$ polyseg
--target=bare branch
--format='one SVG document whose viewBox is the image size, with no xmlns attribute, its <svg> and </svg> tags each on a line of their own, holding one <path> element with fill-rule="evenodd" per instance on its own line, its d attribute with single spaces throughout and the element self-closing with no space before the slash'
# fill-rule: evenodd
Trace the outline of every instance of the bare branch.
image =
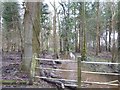
<svg viewBox="0 0 120 90">
<path fill-rule="evenodd" d="M 65 8 L 63 4 L 59 2 L 59 4 L 62 6 L 64 13 L 65 16 Z"/>
</svg>

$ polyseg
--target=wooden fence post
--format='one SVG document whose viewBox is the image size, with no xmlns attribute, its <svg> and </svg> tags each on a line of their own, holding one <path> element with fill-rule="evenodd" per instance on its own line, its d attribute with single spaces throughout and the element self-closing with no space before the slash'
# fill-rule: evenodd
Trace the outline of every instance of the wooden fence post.
<svg viewBox="0 0 120 90">
<path fill-rule="evenodd" d="M 30 70 L 30 77 L 31 81 L 30 79 L 31 83 L 33 83 L 35 79 L 34 80 L 35 76 L 35 72 L 37 61 L 34 59 L 38 56 L 36 55 L 38 54 L 34 53 L 32 58 Z"/>
<path fill-rule="evenodd" d="M 81 56 L 80 56 L 78 57 L 77 58 L 77 71 L 78 79 L 77 77 L 78 81 L 77 79 L 78 83 L 78 88 L 81 88 Z"/>
</svg>

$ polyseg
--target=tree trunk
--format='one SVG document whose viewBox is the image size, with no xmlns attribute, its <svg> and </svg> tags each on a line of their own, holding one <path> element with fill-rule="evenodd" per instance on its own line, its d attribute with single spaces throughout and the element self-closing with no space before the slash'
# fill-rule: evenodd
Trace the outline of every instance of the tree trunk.
<svg viewBox="0 0 120 90">
<path fill-rule="evenodd" d="M 60 52 L 64 51 L 62 49 L 62 38 L 60 36 Z"/>
<path fill-rule="evenodd" d="M 53 23 L 53 41 L 54 51 L 54 55 L 56 59 L 58 57 L 57 50 L 57 46 L 56 33 L 57 35 L 56 30 L 56 16 L 57 12 L 55 4 L 55 0 L 54 3 L 54 10 Z"/>
<path fill-rule="evenodd" d="M 109 25 L 108 23 L 109 27 L 109 40 L 108 51 L 111 52 L 111 39 L 112 27 L 112 12 L 110 8 L 111 8 L 112 4 L 112 3 L 111 1 L 108 5 L 110 10 L 109 11 L 110 15 L 109 20 Z"/>
<path fill-rule="evenodd" d="M 36 11 L 34 12 L 37 12 L 33 14 L 35 14 L 35 18 L 33 26 L 33 34 L 32 43 L 33 49 L 33 53 L 37 53 L 37 57 L 40 52 L 40 47 L 39 34 L 41 29 L 40 24 L 40 2 L 37 2 L 36 5 L 35 9 L 36 7 Z"/>
<path fill-rule="evenodd" d="M 33 26 L 35 18 L 36 14 L 35 16 L 36 12 L 36 9 L 40 7 L 37 7 L 37 2 L 26 2 L 26 8 L 24 18 L 24 33 L 25 31 L 24 40 L 24 55 L 22 63 L 22 70 L 25 71 L 28 75 L 31 83 L 31 77 L 30 70 L 32 58 L 33 53 L 32 52 L 32 42 L 33 30 Z"/>
<path fill-rule="evenodd" d="M 43 41 L 43 34 L 44 36 L 43 31 L 42 29 L 40 33 L 40 39 L 41 37 L 40 42 L 41 49 L 40 51 L 41 53 L 44 49 L 42 48 L 44 48 Z"/>
<path fill-rule="evenodd" d="M 110 23 L 109 26 L 109 42 L 108 51 L 111 52 L 111 35 L 112 29 L 111 24 L 111 20 L 108 22 Z"/>
<path fill-rule="evenodd" d="M 117 18 L 118 22 L 117 24 L 118 32 L 118 60 L 117 58 L 119 64 L 120 62 L 120 0 L 118 3 L 118 18 L 117 16 L 118 20 Z M 119 71 L 118 73 L 120 73 L 120 65 L 118 65 L 118 70 L 119 68 L 118 72 Z M 119 81 L 120 83 L 120 78 Z M 120 90 L 120 85 L 119 88 Z"/>
<path fill-rule="evenodd" d="M 78 30 L 79 36 L 78 47 L 79 51 L 78 49 L 79 54 L 81 51 L 81 43 L 80 45 L 81 39 L 80 41 L 81 37 L 80 39 L 81 35 L 79 34 L 81 34 L 80 30 L 81 32 L 80 25 L 79 23 L 79 32 Z"/>
<path fill-rule="evenodd" d="M 56 33 L 56 12 L 54 13 L 53 22 L 53 38 L 54 42 L 53 40 L 54 51 L 55 59 L 57 56 L 57 46 Z"/>
<path fill-rule="evenodd" d="M 94 40 L 92 44 L 94 45 L 92 45 L 93 47 L 93 51 L 95 48 L 95 42 Z"/>
<path fill-rule="evenodd" d="M 115 62 L 117 61 L 115 61 L 116 57 L 116 52 L 115 39 L 115 27 L 114 29 L 115 25 L 115 21 L 114 17 L 115 15 L 114 6 L 115 5 L 111 6 L 112 17 L 111 21 L 111 25 L 113 34 L 112 45 L 112 53 L 111 51 L 112 55 L 112 60 L 110 61 Z"/>
<path fill-rule="evenodd" d="M 60 43 L 59 48 L 59 52 L 60 52 L 64 51 L 62 49 L 62 39 L 61 32 L 62 34 L 61 29 L 60 23 L 61 25 L 60 20 L 59 14 L 57 14 L 58 23 L 59 33 L 59 45 Z"/>
<path fill-rule="evenodd" d="M 75 52 L 79 52 L 78 49 L 79 51 L 78 46 L 78 33 L 77 28 L 76 19 L 75 14 L 76 16 L 76 8 L 74 6 L 74 12 L 75 24 L 75 29 L 74 27 L 75 31 Z"/>
<path fill-rule="evenodd" d="M 82 47 L 83 45 L 82 50 L 82 58 L 80 59 L 85 60 L 86 60 L 86 28 L 85 23 L 86 25 L 85 14 L 85 2 L 83 2 L 82 9 L 82 14 L 83 20 L 82 18 L 83 22 L 82 26 L 83 36 L 83 41 L 82 42 L 83 44 Z"/>
<path fill-rule="evenodd" d="M 79 52 L 78 45 L 78 34 L 76 26 L 76 21 L 75 24 L 75 52 Z"/>
<path fill-rule="evenodd" d="M 79 18 L 78 16 L 79 20 L 79 27 L 78 25 L 79 29 L 78 34 L 79 35 L 78 48 L 78 52 L 81 53 L 83 52 L 81 52 L 82 50 L 82 44 L 83 32 L 82 27 L 83 29 L 82 25 L 83 27 L 83 16 L 81 12 L 82 12 L 82 9 L 83 5 L 82 7 L 83 2 L 79 2 L 80 6 L 79 7 Z M 82 15 L 82 19 L 81 17 Z"/>
<path fill-rule="evenodd" d="M 2 30 L 2 25 L 0 21 L 0 52 L 1 54 L 2 48 L 2 31 L 1 28 Z M 0 16 L 0 20 L 1 20 L 1 14 Z"/>
<path fill-rule="evenodd" d="M 108 49 L 108 42 L 107 42 L 108 30 L 107 32 L 108 25 L 106 25 L 106 31 L 105 42 L 106 46 L 105 44 L 106 52 Z"/>
<path fill-rule="evenodd" d="M 66 59 L 69 58 L 69 45 L 70 47 L 69 40 L 70 40 L 69 36 L 70 30 L 69 25 L 69 21 L 70 15 L 69 17 L 70 11 L 69 7 L 70 3 L 70 0 L 68 0 L 68 8 L 66 14 L 67 12 L 66 18 L 65 16 L 66 20 L 65 18 L 66 24 L 66 29 L 65 42 L 65 57 Z"/>
<path fill-rule="evenodd" d="M 97 56 L 100 51 L 100 27 L 99 14 L 99 2 L 96 2 L 97 8 L 97 25 L 96 30 L 97 28 L 96 35 L 96 44 L 97 42 L 96 49 L 96 54 Z"/>
</svg>

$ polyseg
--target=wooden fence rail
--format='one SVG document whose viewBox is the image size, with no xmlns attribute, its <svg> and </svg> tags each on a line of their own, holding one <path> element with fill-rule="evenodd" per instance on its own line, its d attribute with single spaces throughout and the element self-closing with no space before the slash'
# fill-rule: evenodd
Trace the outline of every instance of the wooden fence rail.
<svg viewBox="0 0 120 90">
<path fill-rule="evenodd" d="M 48 70 L 56 71 L 67 72 L 77 72 L 77 70 L 71 70 L 59 69 L 47 68 L 36 67 L 37 69 Z M 97 72 L 84 71 L 80 71 L 83 73 L 94 74 L 107 75 L 113 75 L 120 76 L 120 74 L 118 73 L 109 73 Z"/>
<path fill-rule="evenodd" d="M 77 61 L 76 60 L 72 60 L 66 59 L 68 60 L 64 60 L 60 59 L 62 60 L 58 59 L 49 59 L 39 58 L 35 58 L 36 60 L 45 61 L 55 61 L 64 62 L 77 63 Z M 120 65 L 120 63 L 116 63 L 108 62 L 95 62 L 85 61 L 81 61 L 81 63 L 86 64 L 102 64 L 109 65 L 107 64 L 116 65 Z"/>
<path fill-rule="evenodd" d="M 81 83 L 92 84 L 104 85 L 117 86 L 120 84 L 115 84 L 109 83 L 113 81 L 107 82 L 97 82 L 85 81 L 81 81 Z M 45 77 L 35 76 L 36 78 L 45 79 L 55 80 L 64 81 L 72 82 L 77 83 L 79 81 L 77 80 L 62 79 L 54 78 Z M 74 85 L 76 85 L 75 83 Z M 77 86 L 79 86 L 78 84 Z"/>
<path fill-rule="evenodd" d="M 63 81 L 74 82 L 78 84 L 76 85 L 75 83 L 74 86 L 78 86 L 76 87 L 81 88 L 81 83 L 95 84 L 102 85 L 118 86 L 120 85 L 118 84 L 114 84 L 112 83 L 117 81 L 103 82 L 98 82 L 84 81 L 81 80 L 81 73 L 93 74 L 106 75 L 113 75 L 120 76 L 120 74 L 116 73 L 109 73 L 97 72 L 83 71 L 81 69 L 81 64 L 100 64 L 109 65 L 107 64 L 116 65 L 120 65 L 120 63 L 105 62 L 95 62 L 81 61 L 81 57 L 77 57 L 77 60 L 66 60 L 54 59 L 56 60 L 52 59 L 47 59 L 34 57 L 33 61 L 34 60 L 41 61 L 54 61 L 65 62 L 69 63 L 67 62 L 73 63 L 77 63 L 77 70 L 72 70 L 58 69 L 48 68 L 34 67 L 37 69 L 51 70 L 55 71 L 59 71 L 63 72 L 61 71 L 68 72 L 77 72 L 77 76 L 78 76 L 77 80 L 72 80 L 64 79 L 52 78 L 37 76 L 32 76 L 36 78 L 46 79 L 50 79 Z M 64 84 L 67 85 L 71 85 L 69 84 Z M 119 82 L 118 80 L 117 82 Z"/>
</svg>

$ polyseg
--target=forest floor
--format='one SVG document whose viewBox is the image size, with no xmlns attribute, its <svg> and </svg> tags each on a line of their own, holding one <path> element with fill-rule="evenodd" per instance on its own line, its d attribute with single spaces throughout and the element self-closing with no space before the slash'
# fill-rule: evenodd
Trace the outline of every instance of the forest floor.
<svg viewBox="0 0 120 90">
<path fill-rule="evenodd" d="M 13 81 L 11 80 L 20 81 L 28 81 L 28 77 L 27 74 L 23 73 L 25 72 L 20 71 L 21 59 L 20 60 L 21 54 L 20 53 L 16 53 L 12 52 L 14 53 L 4 53 L 2 56 L 2 80 L 9 80 Z M 17 84 L 19 85 L 15 84 L 3 84 L 2 87 L 5 88 L 3 87 L 8 87 L 13 88 L 13 87 L 28 88 L 47 88 L 45 87 L 50 88 L 55 88 L 55 85 L 53 84 L 48 83 L 43 80 L 39 80 L 39 83 L 36 85 L 20 84 L 22 85 Z"/>
<path fill-rule="evenodd" d="M 14 52 L 10 53 L 3 53 L 2 58 L 2 79 L 5 80 L 16 80 L 21 81 L 23 80 L 28 81 L 28 76 L 26 74 L 21 71 L 20 72 L 21 58 L 20 59 L 21 55 L 20 53 L 19 53 Z M 6 85 L 2 85 L 2 87 L 18 87 L 25 88 L 23 87 L 32 88 L 56 88 L 58 87 L 54 84 L 52 84 L 40 79 L 41 80 L 38 80 L 39 83 L 32 85 L 15 85 L 17 84 L 13 85 L 12 84 Z M 101 77 L 100 75 L 96 76 L 97 75 L 86 74 L 82 74 L 82 78 L 83 80 L 92 81 L 90 80 L 94 81 L 98 80 L 99 81 L 108 81 L 115 80 L 119 77 L 103 76 Z M 103 65 L 104 66 L 96 65 L 83 65 L 82 70 L 100 71 L 103 72 L 115 72 L 114 70 L 109 67 L 111 66 L 107 66 Z M 110 53 L 106 53 L 106 52 L 99 54 L 99 56 L 95 56 L 93 52 L 90 52 L 90 54 L 88 54 L 88 60 L 91 61 L 106 61 L 111 59 L 111 57 Z M 112 86 L 100 85 L 87 84 L 83 86 L 86 88 L 94 88 L 92 87 L 97 88 L 116 88 Z M 70 69 L 77 69 L 74 67 L 78 67 L 74 64 L 62 63 L 62 64 L 57 66 L 58 68 L 62 66 L 62 68 L 68 69 L 72 68 Z M 70 79 L 76 79 L 75 75 L 74 74 L 66 73 L 59 73 L 60 74 L 58 76 L 65 78 L 66 77 L 65 75 L 69 76 Z M 50 55 L 46 55 L 45 59 L 46 58 L 52 58 L 52 56 Z M 46 67 L 48 65 L 42 65 Z M 57 73 L 55 73 L 53 74 L 59 74 Z"/>
</svg>

